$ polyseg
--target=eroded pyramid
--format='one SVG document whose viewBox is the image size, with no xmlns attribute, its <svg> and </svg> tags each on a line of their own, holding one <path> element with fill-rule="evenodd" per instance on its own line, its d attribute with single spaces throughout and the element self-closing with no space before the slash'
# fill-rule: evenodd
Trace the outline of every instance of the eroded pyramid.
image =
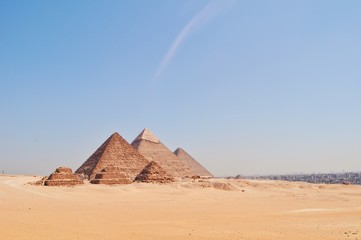
<svg viewBox="0 0 361 240">
<path fill-rule="evenodd" d="M 183 149 L 181 148 L 177 148 L 174 152 L 175 155 L 188 166 L 193 171 L 195 175 L 202 177 L 213 177 L 213 175 L 204 167 L 197 161 L 191 156 Z"/>
<path fill-rule="evenodd" d="M 103 169 L 112 168 L 112 172 L 115 168 L 119 174 L 119 177 L 133 180 L 144 168 L 149 162 L 139 153 L 126 141 L 117 133 L 114 133 L 84 162 L 80 168 L 76 170 L 76 174 L 84 174 L 89 180 L 93 180 L 95 178 L 96 174 L 100 173 Z"/>
<path fill-rule="evenodd" d="M 131 145 L 142 155 L 149 161 L 154 161 L 160 166 L 169 174 L 173 177 L 190 177 L 194 175 L 193 173 L 187 165 L 178 159 L 176 155 L 171 151 L 163 144 L 161 142 L 152 132 L 145 128 L 134 140 Z"/>
<path fill-rule="evenodd" d="M 141 172 L 135 179 L 135 181 L 141 182 L 152 183 L 169 183 L 174 181 L 174 178 L 167 173 L 164 169 L 155 162 L 151 161 Z"/>
<path fill-rule="evenodd" d="M 45 180 L 44 185 L 47 186 L 73 186 L 81 184 L 85 183 L 83 181 L 83 180 L 79 174 L 74 174 L 70 168 L 64 167 L 59 167 Z"/>
<path fill-rule="evenodd" d="M 115 184 L 129 184 L 133 182 L 134 178 L 130 177 L 123 173 L 123 170 L 116 167 L 107 167 L 105 168 L 95 175 L 94 179 L 91 180 L 90 183 L 95 184 L 106 184 L 110 185 Z"/>
</svg>

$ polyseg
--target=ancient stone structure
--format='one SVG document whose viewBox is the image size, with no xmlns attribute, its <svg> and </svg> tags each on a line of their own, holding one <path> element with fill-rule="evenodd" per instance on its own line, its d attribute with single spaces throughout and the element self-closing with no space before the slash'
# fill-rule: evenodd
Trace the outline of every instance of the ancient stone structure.
<svg viewBox="0 0 361 240">
<path fill-rule="evenodd" d="M 149 161 L 154 161 L 160 166 L 169 174 L 173 177 L 178 177 L 176 178 L 185 177 L 190 177 L 194 174 L 186 164 L 179 160 L 174 153 L 169 150 L 166 146 L 162 144 L 156 136 L 147 129 L 144 129 L 134 140 L 131 145 L 141 154 Z"/>
<path fill-rule="evenodd" d="M 117 133 L 114 133 L 84 162 L 80 168 L 76 170 L 76 173 L 83 174 L 93 183 L 104 183 L 108 182 L 113 184 L 116 183 L 132 182 L 141 171 L 149 162 L 126 141 Z"/>
<path fill-rule="evenodd" d="M 133 177 L 129 177 L 129 175 L 126 175 L 121 168 L 113 167 L 115 166 L 111 166 L 105 168 L 95 175 L 95 178 L 90 181 L 90 183 L 97 184 L 110 184 L 108 185 L 117 184 L 128 184 L 132 183 L 134 179 Z"/>
<path fill-rule="evenodd" d="M 45 180 L 44 185 L 47 186 L 72 186 L 82 184 L 84 183 L 83 180 L 79 174 L 74 174 L 70 168 L 64 167 L 59 167 Z"/>
<path fill-rule="evenodd" d="M 214 176 L 205 168 L 197 161 L 184 150 L 181 148 L 177 148 L 174 152 L 174 154 L 190 168 L 194 173 L 194 175 L 207 178 L 211 178 Z"/>
<path fill-rule="evenodd" d="M 169 183 L 174 181 L 174 178 L 172 177 L 165 171 L 155 162 L 151 161 L 141 172 L 135 179 L 135 181 L 141 182 L 152 183 L 160 183 L 164 184 L 165 183 Z"/>
</svg>

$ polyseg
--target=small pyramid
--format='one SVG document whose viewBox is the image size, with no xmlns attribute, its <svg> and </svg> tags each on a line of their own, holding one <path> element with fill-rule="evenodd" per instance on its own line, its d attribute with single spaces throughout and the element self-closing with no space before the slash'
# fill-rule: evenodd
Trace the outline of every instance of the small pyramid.
<svg viewBox="0 0 361 240">
<path fill-rule="evenodd" d="M 173 182 L 174 178 L 170 176 L 167 172 L 162 169 L 156 162 L 152 161 L 147 165 L 135 179 L 135 181 L 141 182 L 154 183 L 166 183 Z"/>
<path fill-rule="evenodd" d="M 133 182 L 134 178 L 130 178 L 127 175 L 123 173 L 122 169 L 112 166 L 104 168 L 100 173 L 96 174 L 94 178 L 90 182 L 90 183 L 95 184 L 106 184 L 110 185 L 115 184 L 129 184 Z"/>
<path fill-rule="evenodd" d="M 72 186 L 82 184 L 84 183 L 83 180 L 79 174 L 74 174 L 70 168 L 64 167 L 59 167 L 45 180 L 44 185 L 47 186 Z"/>
<path fill-rule="evenodd" d="M 204 167 L 197 161 L 184 150 L 181 148 L 177 148 L 174 152 L 174 154 L 190 168 L 194 173 L 194 175 L 196 175 L 202 177 L 213 177 L 213 175 Z"/>
<path fill-rule="evenodd" d="M 190 177 L 194 175 L 190 168 L 184 163 L 177 158 L 174 153 L 167 148 L 156 136 L 147 129 L 144 129 L 135 139 L 131 144 L 135 149 L 149 161 L 154 161 L 160 166 L 169 174 L 173 177 Z"/>
<path fill-rule="evenodd" d="M 117 133 L 113 133 L 82 165 L 76 171 L 77 174 L 84 174 L 89 180 L 93 180 L 97 174 L 108 167 L 112 167 L 112 170 L 116 169 L 118 172 L 118 174 L 124 174 L 125 178 L 133 180 L 139 173 L 149 162 L 140 154 L 126 141 Z M 118 176 L 122 178 L 124 176 Z"/>
</svg>

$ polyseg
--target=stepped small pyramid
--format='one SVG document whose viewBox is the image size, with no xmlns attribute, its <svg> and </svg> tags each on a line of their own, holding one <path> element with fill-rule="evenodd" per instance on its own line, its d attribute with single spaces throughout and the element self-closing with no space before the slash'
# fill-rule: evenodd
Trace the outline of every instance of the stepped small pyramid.
<svg viewBox="0 0 361 240">
<path fill-rule="evenodd" d="M 124 182 L 129 180 L 128 179 L 134 180 L 134 179 L 149 162 L 139 153 L 126 141 L 117 133 L 114 133 L 85 161 L 80 168 L 76 170 L 76 174 L 84 174 L 89 180 L 93 180 L 98 173 L 101 173 L 102 169 L 110 168 L 114 174 L 114 168 L 119 174 L 118 178 L 125 178 Z M 112 175 L 112 178 L 117 178 L 116 176 Z M 106 172 L 107 170 L 103 170 Z"/>
<path fill-rule="evenodd" d="M 115 167 L 110 166 L 112 167 L 107 167 L 105 168 L 95 175 L 94 179 L 91 180 L 90 183 L 97 184 L 106 184 L 110 185 L 115 184 L 129 184 L 133 182 L 134 178 L 130 177 L 123 173 L 123 170 Z"/>
<path fill-rule="evenodd" d="M 204 167 L 197 161 L 184 150 L 181 148 L 177 148 L 174 152 L 175 155 L 188 166 L 193 171 L 195 175 L 202 177 L 213 177 L 213 175 Z"/>
<path fill-rule="evenodd" d="M 164 145 L 160 141 L 154 134 L 147 129 L 144 129 L 134 140 L 131 145 L 142 155 L 149 161 L 154 161 L 160 166 L 169 174 L 173 177 L 190 177 L 194 175 L 194 174 L 187 165 L 178 159 L 175 154 L 171 151 Z"/>
<path fill-rule="evenodd" d="M 47 186 L 73 186 L 81 184 L 85 183 L 83 181 L 83 180 L 79 174 L 74 174 L 70 168 L 64 167 L 59 167 L 45 180 L 44 185 Z"/>
<path fill-rule="evenodd" d="M 154 183 L 166 183 L 173 182 L 174 178 L 172 177 L 157 164 L 156 162 L 152 161 L 147 165 L 135 179 L 135 181 L 141 182 Z"/>
</svg>

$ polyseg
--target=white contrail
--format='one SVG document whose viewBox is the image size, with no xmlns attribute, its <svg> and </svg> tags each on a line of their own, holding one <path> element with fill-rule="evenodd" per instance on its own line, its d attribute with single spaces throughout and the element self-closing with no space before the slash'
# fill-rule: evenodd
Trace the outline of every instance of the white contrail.
<svg viewBox="0 0 361 240">
<path fill-rule="evenodd" d="M 180 33 L 179 33 L 169 49 L 163 58 L 161 63 L 156 72 L 153 78 L 153 82 L 154 81 L 159 78 L 159 77 L 165 69 L 174 56 L 179 47 L 186 39 L 192 31 L 199 27 L 203 25 L 216 15 L 221 12 L 224 7 L 224 3 L 230 3 L 231 1 L 220 0 L 218 1 L 211 1 L 201 9 L 201 11 L 196 14 L 185 26 Z"/>
</svg>

